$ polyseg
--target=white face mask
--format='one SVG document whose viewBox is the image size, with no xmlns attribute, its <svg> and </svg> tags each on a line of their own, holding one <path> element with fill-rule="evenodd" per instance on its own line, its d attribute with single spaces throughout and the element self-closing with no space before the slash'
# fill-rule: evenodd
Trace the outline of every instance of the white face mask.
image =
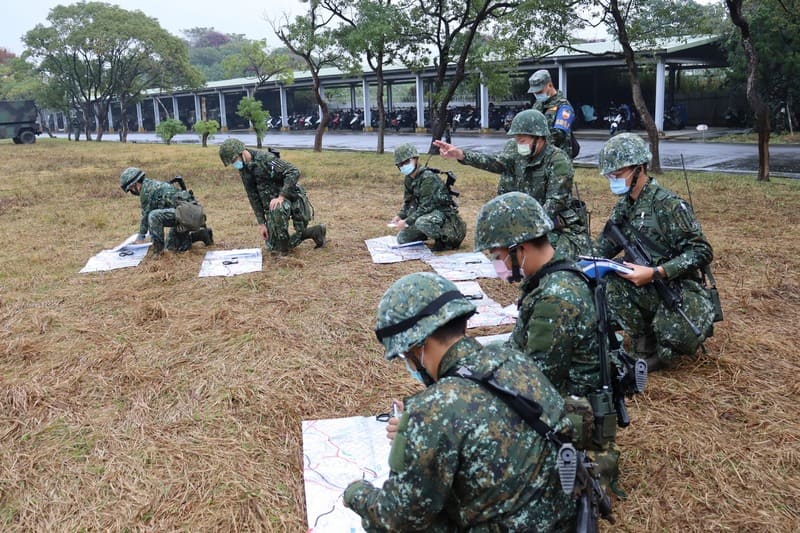
<svg viewBox="0 0 800 533">
<path fill-rule="evenodd" d="M 407 163 L 406 164 L 399 167 L 400 172 L 405 176 L 409 175 L 415 170 L 416 166 L 414 162 L 415 161 L 411 161 Z"/>
<path fill-rule="evenodd" d="M 530 145 L 526 144 L 522 144 L 518 143 L 517 146 L 517 150 L 519 155 L 524 156 L 528 156 L 531 154 L 532 150 Z"/>
<path fill-rule="evenodd" d="M 542 102 L 546 101 L 549 97 L 546 93 L 535 93 L 534 95 L 537 102 Z"/>
</svg>

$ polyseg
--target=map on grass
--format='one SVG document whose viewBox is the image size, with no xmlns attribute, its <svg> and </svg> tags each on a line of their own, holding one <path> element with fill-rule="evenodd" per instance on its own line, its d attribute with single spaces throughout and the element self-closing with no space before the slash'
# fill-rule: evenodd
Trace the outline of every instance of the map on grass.
<svg viewBox="0 0 800 533">
<path fill-rule="evenodd" d="M 106 271 L 123 268 L 135 267 L 143 260 L 151 243 L 137 244 L 133 244 L 139 234 L 133 234 L 119 245 L 112 249 L 108 250 L 103 250 L 89 259 L 86 264 L 79 272 L 84 273 Z"/>
<path fill-rule="evenodd" d="M 428 264 L 441 276 L 452 281 L 460 281 L 473 280 L 477 278 L 496 278 L 498 277 L 490 260 L 483 254 L 479 252 L 470 252 L 466 253 L 458 253 L 446 255 L 434 256 L 422 260 Z"/>
<path fill-rule="evenodd" d="M 386 423 L 377 421 L 375 417 L 356 417 L 302 421 L 304 482 L 308 525 L 307 533 L 341 533 L 362 532 L 361 519 L 356 513 L 344 507 L 342 496 L 345 489 L 353 480 L 364 479 L 379 488 L 389 476 L 388 460 L 390 443 L 386 436 Z"/>
<path fill-rule="evenodd" d="M 480 336 L 474 337 L 481 345 L 485 346 L 489 344 L 498 343 L 503 343 L 507 341 L 511 335 L 511 331 L 506 333 L 492 335 Z"/>
<path fill-rule="evenodd" d="M 468 319 L 467 328 L 483 327 L 490 326 L 496 326 L 515 323 L 516 317 L 512 312 L 516 310 L 515 306 L 509 306 L 509 308 L 505 308 L 495 301 L 487 296 L 476 281 L 456 281 L 454 283 L 460 292 L 477 307 L 477 312 Z"/>
<path fill-rule="evenodd" d="M 424 259 L 433 255 L 430 249 L 421 241 L 416 241 L 411 243 L 399 244 L 396 237 L 392 235 L 365 240 L 365 243 L 371 255 L 373 263 L 380 264 L 396 263 L 404 261 Z"/>
<path fill-rule="evenodd" d="M 262 255 L 260 247 L 259 248 L 243 249 L 211 251 L 207 252 L 200 269 L 198 277 L 225 276 L 231 276 L 253 272 L 257 272 L 262 270 Z"/>
</svg>

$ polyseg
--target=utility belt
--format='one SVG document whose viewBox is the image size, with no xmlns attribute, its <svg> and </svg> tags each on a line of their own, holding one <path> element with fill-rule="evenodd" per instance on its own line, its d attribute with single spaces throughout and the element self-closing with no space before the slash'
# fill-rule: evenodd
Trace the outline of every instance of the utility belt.
<svg viewBox="0 0 800 533">
<path fill-rule="evenodd" d="M 565 399 L 565 410 L 574 427 L 573 442 L 577 449 L 604 449 L 606 445 L 615 441 L 617 422 L 617 415 L 614 405 L 612 390 L 595 392 L 585 396 L 568 395 Z"/>
</svg>

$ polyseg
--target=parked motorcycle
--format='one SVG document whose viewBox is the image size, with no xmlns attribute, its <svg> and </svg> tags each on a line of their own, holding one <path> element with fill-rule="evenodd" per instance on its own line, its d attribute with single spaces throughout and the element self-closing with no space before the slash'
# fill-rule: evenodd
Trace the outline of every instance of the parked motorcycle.
<svg viewBox="0 0 800 533">
<path fill-rule="evenodd" d="M 620 126 L 623 121 L 623 116 L 621 110 L 617 107 L 610 107 L 607 114 L 604 119 L 609 125 L 609 135 L 613 137 L 619 130 Z"/>
</svg>

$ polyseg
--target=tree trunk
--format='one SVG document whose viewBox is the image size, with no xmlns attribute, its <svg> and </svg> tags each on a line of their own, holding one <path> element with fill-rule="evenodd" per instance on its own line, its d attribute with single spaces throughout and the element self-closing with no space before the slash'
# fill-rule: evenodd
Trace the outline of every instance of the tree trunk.
<svg viewBox="0 0 800 533">
<path fill-rule="evenodd" d="M 758 73 L 758 54 L 750 38 L 749 24 L 745 19 L 742 12 L 742 6 L 743 0 L 725 0 L 733 23 L 739 28 L 742 38 L 742 43 L 748 62 L 748 72 L 746 84 L 746 91 L 747 99 L 754 113 L 756 126 L 758 130 L 759 171 L 757 181 L 770 181 L 769 174 L 769 140 L 770 134 L 769 111 L 757 89 Z"/>
<path fill-rule="evenodd" d="M 385 115 L 385 110 L 383 98 L 383 92 L 384 84 L 382 68 L 382 64 L 380 62 L 377 71 L 376 69 L 377 91 L 378 128 L 378 135 L 376 152 L 382 155 L 385 151 Z M 382 61 L 381 57 L 378 61 Z"/>
<path fill-rule="evenodd" d="M 96 141 L 98 142 L 102 141 L 103 133 L 107 129 L 108 125 L 108 103 L 102 101 L 96 103 L 93 110 L 95 113 L 97 118 Z"/>
<path fill-rule="evenodd" d="M 127 104 L 125 99 L 121 98 L 120 101 L 120 125 L 119 134 L 120 142 L 125 143 L 127 142 L 128 126 L 127 109 Z"/>
<path fill-rule="evenodd" d="M 315 99 L 321 110 L 321 119 L 315 133 L 314 148 L 312 149 L 316 152 L 322 152 L 322 140 L 329 118 L 329 113 L 327 101 L 322 98 L 320 92 L 320 82 L 318 72 L 312 70 L 313 84 L 313 92 Z"/>
<path fill-rule="evenodd" d="M 618 39 L 622 49 L 629 75 L 630 83 L 634 105 L 644 124 L 648 136 L 652 158 L 648 171 L 658 174 L 662 172 L 660 163 L 659 140 L 659 133 L 655 123 L 649 111 L 642 92 L 635 55 L 631 46 L 625 23 L 619 8 L 618 0 L 611 0 L 609 4 L 610 13 L 614 20 L 618 33 Z"/>
<path fill-rule="evenodd" d="M 207 140 L 209 136 L 209 134 L 207 133 L 203 133 L 201 137 L 202 147 L 207 147 Z"/>
</svg>

